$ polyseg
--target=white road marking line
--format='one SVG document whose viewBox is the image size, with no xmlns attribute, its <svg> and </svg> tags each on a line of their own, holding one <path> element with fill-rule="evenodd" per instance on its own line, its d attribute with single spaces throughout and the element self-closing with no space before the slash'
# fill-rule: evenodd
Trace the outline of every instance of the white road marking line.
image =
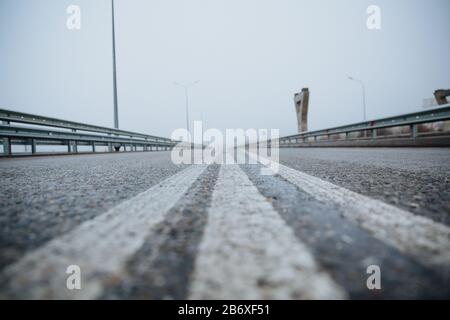
<svg viewBox="0 0 450 320">
<path fill-rule="evenodd" d="M 320 201 L 333 203 L 339 207 L 347 219 L 355 221 L 361 227 L 371 232 L 374 237 L 394 247 L 403 252 L 413 256 L 426 265 L 450 265 L 450 228 L 425 217 L 419 216 L 378 200 L 370 198 L 299 171 L 280 164 L 278 174 L 285 179 Z M 267 164 L 268 159 L 260 159 L 262 164 Z M 257 156 L 252 153 L 252 157 Z"/>
<path fill-rule="evenodd" d="M 42 247 L 25 255 L 21 260 L 6 269 L 4 276 L 10 280 L 9 288 L 12 293 L 24 293 L 27 298 L 36 299 L 48 298 L 53 299 L 90 299 L 98 297 L 102 292 L 104 281 L 120 279 L 120 272 L 126 262 L 143 244 L 152 227 L 163 220 L 164 216 L 176 203 L 208 166 L 192 165 L 136 196 L 122 203 L 90 221 L 85 222 L 67 234 L 52 240 Z M 81 269 L 81 290 L 67 290 L 66 285 L 66 268 L 70 265 L 78 265 Z"/>
<path fill-rule="evenodd" d="M 318 270 L 315 260 L 305 245 L 300 242 L 267 200 L 257 189 L 238 165 L 222 165 L 214 191 L 203 238 L 200 244 L 190 285 L 189 299 L 344 299 L 346 295 L 327 273 Z"/>
</svg>

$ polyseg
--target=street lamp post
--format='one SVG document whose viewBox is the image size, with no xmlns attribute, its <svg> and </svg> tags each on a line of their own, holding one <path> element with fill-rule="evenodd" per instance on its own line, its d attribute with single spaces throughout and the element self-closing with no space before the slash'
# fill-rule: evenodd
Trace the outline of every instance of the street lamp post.
<svg viewBox="0 0 450 320">
<path fill-rule="evenodd" d="M 185 91 L 185 99 L 186 125 L 187 131 L 190 132 L 189 123 L 189 88 L 194 85 L 198 83 L 200 81 L 196 81 L 188 84 L 183 84 L 176 82 L 172 83 L 175 85 L 177 85 L 183 87 Z"/>
<path fill-rule="evenodd" d="M 119 128 L 118 109 L 117 89 L 116 60 L 116 55 L 115 34 L 115 29 L 114 8 L 114 0 L 111 0 L 112 18 L 112 45 L 113 67 L 113 85 L 114 113 L 114 126 L 117 130 Z"/>
<path fill-rule="evenodd" d="M 365 122 L 366 120 L 366 91 L 364 82 L 361 80 L 356 79 L 352 77 L 348 77 L 349 80 L 355 81 L 361 84 L 362 88 L 363 106 L 363 118 Z"/>
</svg>

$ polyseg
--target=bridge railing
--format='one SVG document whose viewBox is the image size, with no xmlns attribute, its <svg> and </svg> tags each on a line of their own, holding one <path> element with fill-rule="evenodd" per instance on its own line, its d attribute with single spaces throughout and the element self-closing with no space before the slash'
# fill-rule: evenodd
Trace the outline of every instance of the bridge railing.
<svg viewBox="0 0 450 320">
<path fill-rule="evenodd" d="M 437 108 L 391 117 L 321 130 L 306 132 L 294 135 L 279 138 L 279 147 L 325 146 L 446 146 L 450 146 L 450 103 Z"/>
<path fill-rule="evenodd" d="M 78 146 L 91 146 L 92 152 L 96 152 L 96 146 L 106 146 L 108 152 L 130 149 L 129 151 L 137 151 L 139 147 L 142 151 L 161 150 L 167 150 L 172 148 L 177 142 L 170 139 L 156 136 L 81 123 L 3 109 L 0 109 L 0 137 L 3 141 L 3 156 L 13 156 L 12 145 L 27 145 L 31 146 L 31 154 L 38 154 L 37 149 L 37 145 L 58 145 L 67 146 L 67 153 L 78 153 Z"/>
</svg>

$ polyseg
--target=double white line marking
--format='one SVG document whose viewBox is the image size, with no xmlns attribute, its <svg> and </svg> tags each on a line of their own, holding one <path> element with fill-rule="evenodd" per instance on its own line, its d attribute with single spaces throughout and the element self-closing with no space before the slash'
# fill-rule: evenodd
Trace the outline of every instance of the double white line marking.
<svg viewBox="0 0 450 320">
<path fill-rule="evenodd" d="M 135 197 L 124 202 L 92 220 L 83 223 L 69 233 L 54 239 L 42 247 L 26 255 L 18 262 L 7 268 L 2 278 L 9 279 L 8 293 L 19 293 L 29 299 L 93 299 L 101 295 L 105 283 L 113 279 L 120 279 L 120 274 L 127 260 L 142 246 L 152 227 L 163 220 L 165 215 L 176 203 L 207 167 L 203 165 L 193 165 L 156 185 Z M 81 268 L 82 284 L 82 290 L 66 290 L 66 268 L 70 265 L 77 265 Z"/>
<path fill-rule="evenodd" d="M 394 247 L 403 252 L 413 256 L 425 265 L 450 266 L 450 228 L 425 217 L 417 215 L 375 199 L 370 198 L 291 168 L 279 164 L 279 175 L 316 199 L 323 202 L 335 204 L 347 219 L 354 221 L 361 227 L 367 230 L 376 238 L 389 245 Z M 264 165 L 270 164 L 271 160 L 259 158 L 260 162 Z M 248 154 L 255 160 L 256 154 Z"/>
<path fill-rule="evenodd" d="M 216 298 L 233 299 L 341 299 L 346 297 L 344 290 L 337 285 L 327 273 L 321 270 L 311 253 L 253 184 L 238 165 L 222 165 L 214 191 L 203 238 L 197 253 L 195 265 L 190 283 L 189 298 L 202 299 Z M 183 196 L 189 188 L 207 168 L 203 165 L 193 165 L 90 221 L 85 222 L 67 234 L 52 240 L 42 247 L 25 255 L 21 260 L 5 269 L 1 277 L 8 280 L 6 291 L 0 293 L 0 298 L 15 296 L 32 299 L 52 298 L 65 299 L 91 299 L 100 297 L 107 283 L 120 280 L 126 263 L 142 245 L 154 226 L 163 221 L 166 214 Z M 319 200 L 334 203 L 347 218 L 354 221 L 382 241 L 417 258 L 425 264 L 450 266 L 450 229 L 443 225 L 376 200 L 361 195 L 290 168 L 280 165 L 279 175 Z M 82 290 L 66 290 L 66 268 L 70 265 L 80 265 L 82 272 Z"/>
<path fill-rule="evenodd" d="M 320 271 L 312 255 L 306 246 L 300 242 L 267 200 L 257 189 L 238 165 L 222 165 L 214 192 L 205 233 L 198 252 L 191 285 L 190 298 L 197 299 L 328 299 L 341 299 L 345 297 L 344 293 L 325 272 Z"/>
</svg>

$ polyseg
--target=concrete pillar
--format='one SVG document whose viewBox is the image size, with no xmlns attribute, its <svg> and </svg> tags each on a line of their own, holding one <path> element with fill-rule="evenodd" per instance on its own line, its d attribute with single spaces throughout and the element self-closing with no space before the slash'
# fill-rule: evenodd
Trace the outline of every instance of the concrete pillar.
<svg viewBox="0 0 450 320">
<path fill-rule="evenodd" d="M 298 130 L 299 133 L 308 131 L 307 116 L 308 116 L 309 94 L 309 89 L 307 88 L 303 88 L 301 92 L 296 94 L 295 93 L 294 99 L 296 111 L 297 116 Z"/>
<path fill-rule="evenodd" d="M 113 152 L 113 147 L 112 143 L 108 143 L 108 152 Z"/>
<path fill-rule="evenodd" d="M 437 90 L 434 93 L 435 98 L 438 105 L 444 105 L 448 103 L 447 97 L 450 96 L 450 89 L 447 90 L 441 89 Z"/>
<path fill-rule="evenodd" d="M 377 129 L 372 129 L 371 131 L 372 135 L 372 139 L 376 139 L 377 137 Z"/>
<path fill-rule="evenodd" d="M 92 152 L 95 153 L 96 151 L 95 141 L 94 143 L 93 141 L 92 146 Z"/>
</svg>

